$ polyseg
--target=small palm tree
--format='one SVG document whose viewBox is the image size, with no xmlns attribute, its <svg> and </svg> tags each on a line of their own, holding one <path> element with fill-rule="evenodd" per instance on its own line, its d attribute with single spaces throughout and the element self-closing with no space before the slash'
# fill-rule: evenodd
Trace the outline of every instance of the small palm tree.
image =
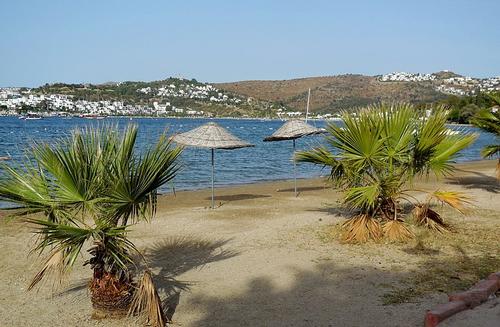
<svg viewBox="0 0 500 327">
<path fill-rule="evenodd" d="M 490 93 L 488 95 L 496 107 L 495 111 L 487 109 L 479 111 L 471 120 L 472 124 L 478 127 L 483 130 L 491 133 L 495 135 L 497 139 L 500 137 L 500 93 Z M 482 151 L 483 158 L 492 158 L 497 157 L 498 159 L 496 170 L 497 174 L 497 179 L 500 179 L 500 144 L 495 144 L 487 145 Z"/>
<path fill-rule="evenodd" d="M 404 226 L 401 200 L 417 203 L 410 194 L 412 181 L 416 176 L 427 175 L 432 172 L 439 176 L 452 171 L 451 161 L 458 152 L 471 144 L 477 136 L 469 134 L 451 134 L 445 125 L 448 113 L 441 109 L 437 109 L 428 117 L 422 115 L 410 104 L 382 104 L 368 107 L 355 114 L 342 113 L 343 127 L 332 124 L 328 124 L 326 140 L 330 148 L 322 147 L 296 153 L 296 161 L 308 162 L 331 167 L 330 178 L 334 185 L 344 191 L 344 204 L 358 211 L 357 215 L 344 224 L 346 241 L 361 242 L 370 239 L 378 239 L 384 235 L 392 239 L 407 239 L 413 234 Z M 420 223 L 435 226 L 439 229 L 444 223 L 436 213 L 423 204 L 418 204 L 421 210 L 417 211 Z M 447 192 L 432 193 L 442 202 L 454 204 L 460 199 L 465 200 L 463 194 Z"/>
<path fill-rule="evenodd" d="M 80 258 L 84 249 L 89 253 L 89 259 L 82 264 L 89 266 L 93 272 L 89 287 L 93 308 L 107 312 L 141 312 L 148 309 L 151 325 L 163 326 L 166 322 L 150 273 L 146 270 L 140 282 L 134 280 L 141 255 L 128 236 L 131 225 L 142 220 L 149 221 L 155 214 L 158 188 L 174 178 L 179 168 L 177 162 L 182 149 L 172 146 L 169 140 L 163 135 L 155 146 L 145 149 L 140 154 L 136 153 L 137 127 L 130 126 L 122 131 L 115 127 L 90 128 L 75 131 L 68 137 L 51 146 L 46 144 L 35 144 L 28 153 L 28 158 L 24 164 L 16 166 L 4 165 L 0 181 L 0 199 L 18 205 L 13 216 L 27 216 L 28 221 L 33 224 L 39 237 L 33 251 L 46 255 L 45 263 L 29 286 L 30 290 L 46 276 L 61 278 Z"/>
</svg>

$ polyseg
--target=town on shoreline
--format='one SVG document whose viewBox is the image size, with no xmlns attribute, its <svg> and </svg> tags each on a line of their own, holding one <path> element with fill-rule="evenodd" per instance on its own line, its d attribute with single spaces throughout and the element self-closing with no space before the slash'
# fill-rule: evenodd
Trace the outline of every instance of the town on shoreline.
<svg viewBox="0 0 500 327">
<path fill-rule="evenodd" d="M 31 118 L 48 117 L 75 117 L 98 118 L 110 116 L 220 118 L 257 118 L 274 119 L 303 118 L 305 114 L 305 100 L 301 101 L 303 95 L 289 103 L 264 96 L 252 96 L 238 89 L 238 85 L 247 82 L 235 82 L 233 88 L 229 91 L 225 89 L 225 85 L 216 85 L 199 82 L 195 79 L 171 78 L 162 81 L 106 83 L 97 85 L 89 84 L 66 84 L 62 83 L 46 84 L 37 88 L 15 87 L 0 88 L 0 116 L 18 116 Z M 416 100 L 420 106 L 439 103 L 435 101 L 448 97 L 444 104 L 460 107 L 455 109 L 465 112 L 464 116 L 470 111 L 476 111 L 481 104 L 481 100 L 470 100 L 484 93 L 500 91 L 500 77 L 478 78 L 463 76 L 447 71 L 442 71 L 437 73 L 427 74 L 398 72 L 375 76 L 375 82 L 384 85 L 399 85 L 407 83 L 410 88 L 422 87 L 433 92 L 431 98 Z M 338 119 L 340 110 L 326 107 L 311 110 L 309 117 L 319 119 Z M 356 103 L 366 104 L 367 99 L 358 99 L 352 94 L 352 100 L 345 100 L 351 105 L 342 109 L 347 110 L 357 107 Z M 467 124 L 467 116 L 451 121 Z M 317 95 L 313 94 L 313 103 Z M 287 88 L 295 88 L 290 84 Z M 317 97 L 325 97 L 319 93 Z M 337 95 L 342 98 L 347 95 Z"/>
</svg>

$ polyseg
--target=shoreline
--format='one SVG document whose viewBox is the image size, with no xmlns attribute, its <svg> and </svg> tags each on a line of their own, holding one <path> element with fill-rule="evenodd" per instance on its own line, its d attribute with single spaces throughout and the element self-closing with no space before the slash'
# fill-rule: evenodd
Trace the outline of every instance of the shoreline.
<svg viewBox="0 0 500 327">
<path fill-rule="evenodd" d="M 233 197 L 235 193 L 241 193 L 255 192 L 257 193 L 265 191 L 269 193 L 274 192 L 288 192 L 293 196 L 293 178 L 287 179 L 274 179 L 242 183 L 227 184 L 215 186 L 215 200 L 219 198 L 226 199 Z M 211 186 L 189 189 L 187 188 L 175 188 L 175 192 L 171 189 L 166 192 L 158 192 L 159 201 L 163 202 L 167 198 L 173 197 L 176 198 L 193 197 L 199 199 L 207 197 L 211 194 Z M 297 178 L 297 189 L 299 193 L 314 189 L 329 189 L 336 194 L 341 192 L 328 185 L 327 175 L 313 177 Z M 496 159 L 484 159 L 457 163 L 453 165 L 457 169 L 453 174 L 455 177 L 463 175 L 463 170 L 478 170 L 482 171 L 488 169 L 494 169 L 496 165 Z M 192 204 L 196 206 L 208 205 L 208 201 L 193 201 Z M 0 212 L 8 207 L 4 206 L 0 206 Z M 428 176 L 432 180 L 437 180 L 432 176 Z M 321 188 L 317 185 L 323 185 Z M 445 176 L 441 181 L 446 178 Z"/>
<path fill-rule="evenodd" d="M 285 117 L 287 118 L 272 117 L 242 117 L 220 116 L 215 117 L 199 116 L 168 116 L 136 115 L 118 115 L 116 116 L 104 116 L 104 119 L 109 118 L 135 119 L 139 118 L 144 119 L 190 119 L 194 120 L 198 119 L 203 120 L 247 120 L 270 121 L 286 121 L 291 120 L 297 118 Z M 323 118 L 308 117 L 308 120 L 313 121 L 336 122 L 342 121 L 340 117 L 332 118 L 329 119 Z M 81 117 L 77 115 L 70 116 L 41 116 L 45 119 L 59 118 L 63 119 L 74 118 L 80 118 L 84 119 L 93 120 L 86 117 Z M 446 125 L 457 126 L 472 127 L 475 125 L 461 123 L 447 122 Z M 14 117 L 18 118 L 23 115 L 18 114 L 13 115 L 0 115 L 0 117 Z"/>
<path fill-rule="evenodd" d="M 270 179 L 247 182 L 238 182 L 231 184 L 225 184 L 215 185 L 215 190 L 223 190 L 246 187 L 247 186 L 253 186 L 278 184 L 287 183 L 293 183 L 294 179 L 293 178 L 277 179 Z M 457 170 L 472 169 L 482 169 L 495 167 L 497 159 L 483 159 L 481 160 L 474 160 L 454 163 L 453 165 Z M 163 196 L 170 195 L 174 193 L 199 192 L 212 190 L 210 186 L 205 187 L 195 188 L 179 188 L 175 187 L 175 192 L 172 191 L 172 187 L 169 192 L 159 192 L 158 195 Z M 324 175 L 307 177 L 297 178 L 297 184 L 308 181 L 313 182 L 323 181 L 326 183 L 327 174 Z M 434 178 L 431 175 L 430 178 Z"/>
</svg>

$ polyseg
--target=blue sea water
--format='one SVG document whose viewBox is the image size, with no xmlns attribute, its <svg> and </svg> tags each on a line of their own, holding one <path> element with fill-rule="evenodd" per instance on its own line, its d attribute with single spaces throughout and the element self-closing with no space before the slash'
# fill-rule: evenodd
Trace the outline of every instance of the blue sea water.
<svg viewBox="0 0 500 327">
<path fill-rule="evenodd" d="M 216 166 L 215 181 L 216 186 L 251 183 L 261 181 L 287 179 L 293 178 L 292 141 L 262 142 L 262 139 L 271 134 L 282 125 L 284 121 L 274 120 L 260 120 L 212 119 L 238 137 L 255 145 L 255 147 L 232 150 L 216 150 L 215 157 Z M 22 160 L 26 149 L 35 141 L 45 141 L 51 143 L 68 135 L 71 130 L 89 125 L 116 124 L 123 127 L 130 123 L 137 124 L 139 128 L 138 147 L 140 149 L 151 143 L 155 142 L 162 133 L 172 134 L 187 131 L 207 122 L 209 119 L 142 118 L 107 118 L 103 120 L 93 120 L 78 118 L 47 118 L 40 120 L 21 120 L 14 117 L 0 117 L 0 156 L 11 156 L 13 160 Z M 165 185 L 161 192 L 168 192 L 175 186 L 176 190 L 198 189 L 210 187 L 210 150 L 205 149 L 187 148 L 182 155 L 182 170 L 176 178 L 174 184 Z M 495 141 L 492 134 L 484 133 L 473 127 L 450 125 L 450 129 L 481 133 L 478 139 L 470 148 L 463 151 L 457 161 L 481 160 L 480 150 L 484 145 Z M 328 173 L 320 167 L 310 164 L 298 164 L 297 169 L 298 178 L 316 177 Z M 322 136 L 310 136 L 297 140 L 297 150 L 306 149 L 322 143 Z M 322 121 L 309 121 L 318 127 L 324 127 L 326 123 Z"/>
</svg>

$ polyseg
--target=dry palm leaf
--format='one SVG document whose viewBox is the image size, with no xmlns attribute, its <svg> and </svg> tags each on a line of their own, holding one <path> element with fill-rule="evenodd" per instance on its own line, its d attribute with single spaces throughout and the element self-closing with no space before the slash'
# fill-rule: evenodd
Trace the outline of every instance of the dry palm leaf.
<svg viewBox="0 0 500 327">
<path fill-rule="evenodd" d="M 428 207 L 428 204 L 420 204 L 415 206 L 413 210 L 413 215 L 415 220 L 418 225 L 424 226 L 430 229 L 432 229 L 442 233 L 443 232 L 447 231 L 447 226 L 441 216 L 436 212 Z"/>
<path fill-rule="evenodd" d="M 382 227 L 385 237 L 392 241 L 405 241 L 413 238 L 413 233 L 407 228 L 405 224 L 402 220 L 397 219 L 395 220 L 390 220 L 384 223 Z"/>
<path fill-rule="evenodd" d="M 441 191 L 437 190 L 431 194 L 437 200 L 444 204 L 447 204 L 461 213 L 465 214 L 467 209 L 465 207 L 466 204 L 472 204 L 472 199 L 468 196 L 462 192 L 450 191 Z"/>
<path fill-rule="evenodd" d="M 342 225 L 343 230 L 344 228 L 343 239 L 344 241 L 350 243 L 362 243 L 366 242 L 371 239 L 375 240 L 379 240 L 382 235 L 382 230 L 380 224 L 377 220 L 370 216 L 366 214 L 361 214 L 351 218 Z"/>
<path fill-rule="evenodd" d="M 160 299 L 152 278 L 151 271 L 145 271 L 141 280 L 134 294 L 129 311 L 129 315 L 132 315 L 146 313 L 148 325 L 155 327 L 166 327 L 167 321 L 162 308 Z"/>
<path fill-rule="evenodd" d="M 58 278 L 60 281 L 64 272 L 64 263 L 63 265 L 64 258 L 62 250 L 56 250 L 49 256 L 42 268 L 34 277 L 28 287 L 28 291 L 32 290 L 43 278 L 47 274 L 54 273 L 57 280 Z"/>
<path fill-rule="evenodd" d="M 499 182 L 500 180 L 500 160 L 499 158 L 496 166 L 496 177 Z"/>
</svg>

